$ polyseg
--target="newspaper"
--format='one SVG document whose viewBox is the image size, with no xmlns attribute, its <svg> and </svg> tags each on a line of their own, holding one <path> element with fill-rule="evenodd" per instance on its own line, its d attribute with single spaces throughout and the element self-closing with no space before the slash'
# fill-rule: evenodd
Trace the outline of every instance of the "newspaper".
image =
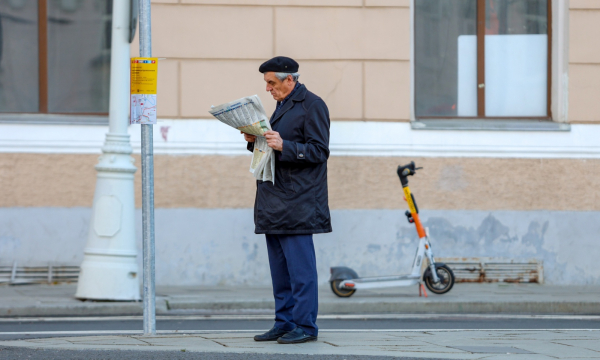
<svg viewBox="0 0 600 360">
<path fill-rule="evenodd" d="M 266 113 L 260 99 L 256 94 L 217 106 L 212 106 L 209 112 L 220 121 L 245 133 L 257 136 L 254 146 L 253 156 L 250 167 L 250 171 L 254 176 L 258 180 L 275 182 L 275 158 L 273 155 L 273 149 L 268 146 L 264 133 L 271 129 L 269 118 Z"/>
</svg>

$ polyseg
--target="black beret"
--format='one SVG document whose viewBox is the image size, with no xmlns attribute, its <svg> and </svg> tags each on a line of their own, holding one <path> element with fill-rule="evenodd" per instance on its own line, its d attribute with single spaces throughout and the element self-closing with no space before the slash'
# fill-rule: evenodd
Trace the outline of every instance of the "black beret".
<svg viewBox="0 0 600 360">
<path fill-rule="evenodd" d="M 294 60 L 287 57 L 279 56 L 271 59 L 263 63 L 259 68 L 259 72 L 263 73 L 270 72 L 274 72 L 293 73 L 298 72 L 299 64 Z"/>
</svg>

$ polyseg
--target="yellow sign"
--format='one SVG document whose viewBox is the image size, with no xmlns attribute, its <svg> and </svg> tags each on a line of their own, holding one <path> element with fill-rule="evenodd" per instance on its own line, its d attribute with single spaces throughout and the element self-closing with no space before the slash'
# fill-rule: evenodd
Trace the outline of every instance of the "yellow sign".
<svg viewBox="0 0 600 360">
<path fill-rule="evenodd" d="M 157 94 L 157 72 L 158 58 L 131 58 L 131 67 L 130 88 L 131 94 Z"/>
</svg>

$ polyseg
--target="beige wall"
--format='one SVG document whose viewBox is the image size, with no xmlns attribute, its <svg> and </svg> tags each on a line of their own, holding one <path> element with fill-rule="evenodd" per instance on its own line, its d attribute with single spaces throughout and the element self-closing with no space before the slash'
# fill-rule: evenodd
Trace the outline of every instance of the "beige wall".
<svg viewBox="0 0 600 360">
<path fill-rule="evenodd" d="M 263 61 L 277 55 L 291 56 L 300 62 L 301 81 L 311 90 L 324 98 L 329 105 L 332 119 L 347 120 L 409 121 L 410 116 L 410 0 L 153 0 L 153 52 L 155 56 L 169 58 L 160 62 L 159 97 L 159 116 L 167 118 L 205 118 L 210 106 L 258 92 L 270 113 L 274 108 L 274 102 L 264 91 L 262 76 L 256 69 Z M 600 36 L 600 0 L 570 0 L 568 45 L 570 58 L 568 87 L 569 121 L 575 123 L 600 123 L 600 48 L 590 41 Z M 136 40 L 132 49 L 132 56 L 139 54 Z"/>
<path fill-rule="evenodd" d="M 408 121 L 410 116 L 410 73 L 409 66 L 410 30 L 409 0 L 152 0 L 153 56 L 169 58 L 159 62 L 159 116 L 167 118 L 207 118 L 210 106 L 256 93 L 260 95 L 269 113 L 274 109 L 274 102 L 264 89 L 264 83 L 258 69 L 262 62 L 274 56 L 282 55 L 294 58 L 300 62 L 301 82 L 327 102 L 333 120 L 347 120 Z M 139 51 L 135 39 L 131 54 L 138 57 Z"/>
<path fill-rule="evenodd" d="M 600 123 L 600 41 L 600 0 L 570 0 L 570 28 L 569 55 L 570 59 L 569 70 L 569 120 L 574 123 Z"/>
<path fill-rule="evenodd" d="M 600 186 L 600 160 L 511 159 L 463 158 L 332 157 L 329 162 L 330 205 L 332 209 L 400 209 L 404 207 L 401 189 L 395 170 L 398 165 L 413 160 L 425 169 L 410 181 L 420 207 L 428 209 L 493 210 L 600 210 L 600 197 L 596 191 Z M 255 185 L 252 177 L 247 170 L 250 160 L 249 156 L 176 156 L 156 155 L 155 160 L 155 203 L 157 208 L 252 208 L 254 199 Z M 90 155 L 0 154 L 0 207 L 91 207 L 96 176 L 94 166 L 98 156 Z M 139 208 L 141 196 L 140 170 L 136 174 L 136 201 Z M 357 167 L 365 170 L 357 173 Z"/>
</svg>

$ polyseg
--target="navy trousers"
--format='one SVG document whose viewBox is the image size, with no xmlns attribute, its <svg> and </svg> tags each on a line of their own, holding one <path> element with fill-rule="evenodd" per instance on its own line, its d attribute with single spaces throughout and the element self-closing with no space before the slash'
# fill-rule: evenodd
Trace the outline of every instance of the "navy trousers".
<svg viewBox="0 0 600 360">
<path fill-rule="evenodd" d="M 266 239 L 275 303 L 275 326 L 289 332 L 298 326 L 312 336 L 318 336 L 318 328 L 316 324 L 318 309 L 318 294 L 316 260 L 312 235 L 271 235 L 267 234 Z"/>
</svg>

